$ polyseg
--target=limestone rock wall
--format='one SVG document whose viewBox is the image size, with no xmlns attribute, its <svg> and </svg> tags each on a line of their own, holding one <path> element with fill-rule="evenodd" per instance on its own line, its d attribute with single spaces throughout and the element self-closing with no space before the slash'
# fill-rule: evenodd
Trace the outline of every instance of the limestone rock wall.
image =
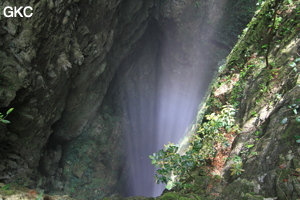
<svg viewBox="0 0 300 200">
<path fill-rule="evenodd" d="M 61 144 L 81 134 L 84 127 L 90 119 L 96 116 L 111 80 L 119 64 L 130 50 L 132 46 L 142 35 L 147 26 L 155 1 L 58 1 L 48 0 L 50 1 L 2 1 L 0 5 L 2 9 L 6 6 L 18 6 L 31 5 L 35 11 L 32 18 L 6 18 L 2 16 L 0 29 L 1 35 L 0 102 L 1 112 L 5 113 L 8 108 L 16 108 L 7 118 L 13 123 L 6 125 L 1 123 L 1 152 L 0 181 L 15 182 L 33 186 L 39 177 L 39 172 L 45 175 L 47 180 L 39 179 L 39 185 L 54 184 L 62 190 L 62 183 L 54 183 L 52 177 L 63 172 L 59 163 L 63 154 L 67 151 Z M 75 170 L 75 176 L 81 173 Z"/>
<path fill-rule="evenodd" d="M 299 101 L 299 47 L 300 43 L 299 36 L 299 2 L 273 1 L 269 0 L 263 5 L 260 11 L 248 26 L 249 30 L 245 34 L 228 58 L 228 66 L 242 66 L 243 69 L 238 72 L 241 76 L 239 82 L 244 89 L 240 96 L 235 100 L 241 104 L 238 106 L 237 121 L 241 126 L 241 132 L 234 142 L 231 154 L 224 169 L 224 180 L 226 186 L 218 199 L 234 199 L 238 198 L 253 199 L 262 199 L 266 198 L 279 199 L 297 199 L 299 195 L 299 183 L 298 179 L 299 167 L 299 145 L 297 141 L 300 129 L 298 117 Z M 239 156 L 242 160 L 244 172 L 239 175 L 230 176 L 230 168 L 232 170 L 233 158 Z M 269 50 L 264 50 L 263 44 L 269 45 Z M 241 52 L 245 52 L 247 59 L 241 57 Z M 267 25 L 274 23 L 273 28 L 269 29 Z M 227 67 L 223 75 L 229 72 Z M 272 19 L 265 15 L 272 14 Z M 232 188 L 237 188 L 233 193 Z"/>
</svg>

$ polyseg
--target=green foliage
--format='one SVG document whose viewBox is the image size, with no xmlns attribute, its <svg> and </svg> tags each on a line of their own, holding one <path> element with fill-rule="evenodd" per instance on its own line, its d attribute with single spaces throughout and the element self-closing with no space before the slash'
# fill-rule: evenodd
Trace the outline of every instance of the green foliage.
<svg viewBox="0 0 300 200">
<path fill-rule="evenodd" d="M 287 106 L 289 110 L 292 110 L 294 115 L 295 116 L 293 116 L 290 118 L 295 118 L 295 120 L 298 124 L 300 121 L 300 116 L 298 110 L 300 107 L 300 99 L 295 99 L 297 100 L 293 103 Z M 282 124 L 286 124 L 286 123 L 289 119 L 286 117 L 282 119 L 280 123 Z"/>
<path fill-rule="evenodd" d="M 297 109 L 299 108 L 299 104 L 295 103 L 290 105 L 289 104 L 288 108 L 292 109 L 293 112 L 296 116 L 298 113 Z M 300 100 L 299 98 L 298 100 Z"/>
<path fill-rule="evenodd" d="M 259 84 L 261 94 L 262 93 L 266 93 L 268 91 L 268 87 L 264 84 Z"/>
<path fill-rule="evenodd" d="M 253 147 L 255 145 L 253 144 L 247 144 L 246 147 L 247 148 L 249 149 Z"/>
<path fill-rule="evenodd" d="M 293 71 L 296 72 L 298 71 L 297 66 L 296 62 L 297 64 L 300 60 L 300 58 L 298 58 L 293 61 L 289 63 L 289 65 L 292 69 L 293 67 Z"/>
<path fill-rule="evenodd" d="M 180 177 L 184 177 L 185 173 L 189 174 L 189 170 L 190 170 L 194 167 L 196 163 L 193 156 L 193 151 L 189 151 L 185 153 L 187 154 L 181 156 L 177 152 L 179 147 L 171 143 L 167 145 L 165 145 L 165 150 L 160 150 L 152 155 L 149 156 L 152 161 L 150 162 L 153 164 L 157 167 L 159 168 L 156 172 L 155 178 L 157 183 L 163 183 L 167 184 L 171 179 L 171 175 L 179 176 Z M 172 186 L 176 186 L 175 182 Z"/>
<path fill-rule="evenodd" d="M 187 188 L 188 186 L 187 179 L 194 179 L 189 172 L 195 167 L 200 167 L 204 165 L 208 159 L 213 158 L 217 152 L 214 146 L 218 143 L 221 143 L 223 147 L 228 147 L 228 143 L 224 135 L 226 131 L 230 132 L 238 129 L 234 122 L 235 109 L 231 105 L 227 105 L 223 107 L 219 115 L 214 113 L 205 116 L 208 121 L 198 125 L 198 129 L 196 133 L 192 136 L 190 141 L 190 145 L 187 151 L 182 155 L 178 153 L 179 146 L 170 143 L 165 146 L 165 150 L 160 150 L 156 153 L 148 157 L 151 159 L 151 163 L 155 165 L 158 168 L 156 172 L 155 177 L 157 183 L 163 183 L 167 184 L 169 182 L 166 189 L 170 189 L 175 186 L 179 186 L 181 188 Z M 171 176 L 175 176 L 177 180 L 176 181 L 172 180 Z"/>
<path fill-rule="evenodd" d="M 254 135 L 257 136 L 259 136 L 261 133 L 261 131 L 255 131 Z"/>
<path fill-rule="evenodd" d="M 3 190 L 8 190 L 10 188 L 11 184 L 8 184 L 4 186 L 0 189 Z"/>
<path fill-rule="evenodd" d="M 276 92 L 275 97 L 278 101 L 282 99 L 282 95 L 278 93 L 277 94 Z"/>
<path fill-rule="evenodd" d="M 260 8 L 261 8 L 261 4 L 262 5 L 264 1 L 262 0 L 258 0 L 258 3 L 256 5 Z"/>
<path fill-rule="evenodd" d="M 231 176 L 235 175 L 239 175 L 244 171 L 246 171 L 242 169 L 242 158 L 239 156 L 235 155 L 233 159 L 233 163 L 234 162 L 231 166 L 232 166 L 232 169 L 230 169 L 231 173 Z"/>
<path fill-rule="evenodd" d="M 298 122 L 299 124 L 300 120 L 300 116 L 297 116 L 296 118 L 296 122 Z"/>
<path fill-rule="evenodd" d="M 299 145 L 300 141 L 300 136 L 299 135 L 295 135 L 297 136 L 294 136 L 296 140 L 296 144 L 297 142 Z"/>
<path fill-rule="evenodd" d="M 293 5 L 294 4 L 292 0 L 286 0 L 283 2 L 287 2 L 289 4 Z"/>
<path fill-rule="evenodd" d="M 251 116 L 257 117 L 258 115 L 256 111 L 252 111 L 251 114 Z"/>
<path fill-rule="evenodd" d="M 196 8 L 200 8 L 201 1 L 200 3 L 200 1 L 196 1 L 194 4 L 195 9 Z"/>
<path fill-rule="evenodd" d="M 37 200 L 42 200 L 43 198 L 44 190 L 42 190 L 39 195 L 36 199 Z"/>
<path fill-rule="evenodd" d="M 300 99 L 298 99 L 292 104 L 288 105 L 288 108 L 292 110 L 295 116 L 295 121 L 299 123 L 300 122 L 300 118 L 298 110 L 299 110 L 300 104 Z"/>
<path fill-rule="evenodd" d="M 276 17 L 275 20 L 275 25 L 274 26 L 276 27 L 274 27 L 276 31 L 278 29 L 281 23 L 282 19 L 282 17 Z"/>
<path fill-rule="evenodd" d="M 5 119 L 8 115 L 9 114 L 13 111 L 14 108 L 10 108 L 6 113 L 5 117 L 1 112 L 0 115 L 0 121 L 3 123 L 9 123 L 11 122 Z"/>
<path fill-rule="evenodd" d="M 194 146 L 198 147 L 202 146 L 198 153 L 198 155 L 204 159 L 207 159 L 215 156 L 216 151 L 214 145 L 218 143 L 219 143 L 223 144 L 226 148 L 228 144 L 226 139 L 224 136 L 224 131 L 230 132 L 239 128 L 235 126 L 234 114 L 235 116 L 235 109 L 230 105 L 226 105 L 225 107 L 224 105 L 222 111 L 218 114 L 213 113 L 209 115 L 206 115 L 206 119 L 209 121 L 203 123 L 199 128 L 196 135 L 192 138 L 191 145 Z"/>
<path fill-rule="evenodd" d="M 240 156 L 236 155 L 235 155 L 232 160 L 236 163 L 242 162 L 242 158 Z"/>
</svg>

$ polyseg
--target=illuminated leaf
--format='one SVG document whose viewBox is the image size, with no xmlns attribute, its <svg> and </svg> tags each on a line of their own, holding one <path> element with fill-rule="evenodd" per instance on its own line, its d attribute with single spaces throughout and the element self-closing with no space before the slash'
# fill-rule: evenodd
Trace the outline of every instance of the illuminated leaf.
<svg viewBox="0 0 300 200">
<path fill-rule="evenodd" d="M 10 121 L 3 119 L 0 120 L 4 123 L 10 123 Z"/>
<path fill-rule="evenodd" d="M 13 111 L 14 109 L 15 108 L 11 108 L 6 112 L 6 116 L 7 115 Z"/>
</svg>

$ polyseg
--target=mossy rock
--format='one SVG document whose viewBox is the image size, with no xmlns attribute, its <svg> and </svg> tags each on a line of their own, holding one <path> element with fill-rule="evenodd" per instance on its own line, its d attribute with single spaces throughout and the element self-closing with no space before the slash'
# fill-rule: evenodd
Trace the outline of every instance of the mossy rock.
<svg viewBox="0 0 300 200">
<path fill-rule="evenodd" d="M 162 196 L 157 199 L 162 200 L 177 200 L 182 197 L 181 196 L 179 193 L 173 192 L 169 192 L 162 195 Z"/>
<path fill-rule="evenodd" d="M 187 194 L 187 195 L 176 192 L 168 192 L 157 198 L 159 200 L 189 200 L 193 199 L 198 200 L 203 200 L 207 198 L 202 198 L 195 194 Z"/>
<path fill-rule="evenodd" d="M 245 195 L 242 199 L 245 200 L 262 200 L 265 198 L 260 195 L 253 195 L 249 193 L 248 193 L 246 194 Z"/>
<path fill-rule="evenodd" d="M 174 199 L 179 199 L 180 195 L 177 193 L 173 192 L 170 192 L 166 193 L 157 199 L 164 200 L 174 200 L 172 199 L 176 200 Z"/>
<path fill-rule="evenodd" d="M 236 180 L 232 183 L 227 186 L 223 191 L 221 195 L 218 199 L 240 199 L 244 196 L 246 198 L 245 196 L 248 192 L 248 197 L 253 191 L 254 193 L 254 183 L 249 181 L 245 179 L 238 179 L 240 180 Z"/>
</svg>

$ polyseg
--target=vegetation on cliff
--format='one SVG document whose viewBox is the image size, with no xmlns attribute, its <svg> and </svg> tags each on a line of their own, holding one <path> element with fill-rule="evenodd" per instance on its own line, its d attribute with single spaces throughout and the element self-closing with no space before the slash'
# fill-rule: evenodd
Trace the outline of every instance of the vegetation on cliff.
<svg viewBox="0 0 300 200">
<path fill-rule="evenodd" d="M 156 177 L 159 182 L 169 182 L 168 188 L 173 192 L 183 194 L 198 194 L 198 199 L 208 198 L 213 199 L 262 199 L 266 197 L 284 199 L 294 199 L 300 196 L 298 179 L 299 173 L 299 158 L 298 143 L 300 126 L 299 119 L 299 81 L 300 41 L 299 37 L 300 23 L 300 2 L 288 0 L 268 0 L 264 2 L 260 1 L 261 6 L 243 33 L 238 42 L 228 57 L 225 65 L 221 66 L 220 71 L 216 79 L 212 84 L 209 96 L 199 112 L 197 120 L 189 132 L 190 143 L 184 154 L 174 145 L 167 145 L 165 149 L 150 157 L 155 165 L 159 167 Z M 217 123 L 215 119 L 222 115 L 224 107 L 230 107 L 236 112 L 234 121 L 230 117 L 230 123 L 225 124 L 227 120 L 220 120 L 223 126 Z"/>
</svg>

